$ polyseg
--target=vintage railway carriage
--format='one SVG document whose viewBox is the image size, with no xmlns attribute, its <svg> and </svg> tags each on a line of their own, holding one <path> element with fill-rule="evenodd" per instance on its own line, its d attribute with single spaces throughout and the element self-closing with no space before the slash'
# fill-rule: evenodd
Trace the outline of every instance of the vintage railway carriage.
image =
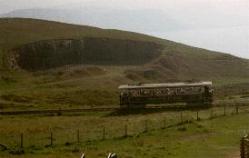
<svg viewBox="0 0 249 158">
<path fill-rule="evenodd" d="M 156 104 L 179 103 L 184 103 L 191 104 L 196 103 L 200 104 L 211 105 L 212 103 L 213 93 L 212 82 L 208 82 L 174 83 L 147 84 L 127 85 L 123 85 L 119 86 L 120 94 L 120 106 L 123 107 L 143 107 L 147 104 Z"/>
</svg>

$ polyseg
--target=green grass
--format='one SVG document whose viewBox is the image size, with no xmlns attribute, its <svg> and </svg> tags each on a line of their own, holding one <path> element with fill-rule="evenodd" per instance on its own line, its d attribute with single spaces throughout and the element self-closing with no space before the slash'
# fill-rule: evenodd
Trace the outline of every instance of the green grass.
<svg viewBox="0 0 249 158">
<path fill-rule="evenodd" d="M 119 101 L 118 93 L 117 88 L 120 81 L 127 82 L 131 82 L 126 79 L 123 79 L 120 75 L 124 68 L 116 67 L 106 67 L 99 69 L 94 73 L 97 67 L 93 66 L 89 66 L 89 68 L 85 67 L 70 71 L 60 73 L 61 70 L 50 72 L 40 73 L 31 74 L 23 72 L 17 73 L 13 73 L 9 72 L 4 74 L 6 79 L 0 81 L 0 101 L 7 103 L 1 105 L 3 109 L 15 110 L 19 109 L 56 108 L 64 108 L 88 106 L 113 105 L 118 105 Z M 82 71 L 82 74 L 77 72 Z"/>
<path fill-rule="evenodd" d="M 31 43 L 37 41 L 53 39 L 80 39 L 84 37 L 104 37 L 118 39 L 143 40 L 141 41 L 152 41 L 156 40 L 159 41 L 161 39 L 141 34 L 134 33 L 125 31 L 113 30 L 103 29 L 94 27 L 77 25 L 68 24 L 56 22 L 41 20 L 30 19 L 16 18 L 0 18 L 0 40 L 2 44 L 3 42 L 3 47 L 8 48 L 13 48 L 24 44 Z"/>
<path fill-rule="evenodd" d="M 189 123 L 185 124 L 177 124 L 181 121 L 179 112 L 170 111 L 146 113 L 140 112 L 136 114 L 126 115 L 111 115 L 107 112 L 89 113 L 82 113 L 77 116 L 66 115 L 58 116 L 28 116 L 0 117 L 1 126 L 0 131 L 0 143 L 4 144 L 14 150 L 20 145 L 20 133 L 24 133 L 24 148 L 25 154 L 20 157 L 76 157 L 80 155 L 79 151 L 84 151 L 91 157 L 101 157 L 111 151 L 116 152 L 122 157 L 163 157 L 166 155 L 173 158 L 198 157 L 202 157 L 207 158 L 211 157 L 224 158 L 239 152 L 239 142 L 241 137 L 249 130 L 248 125 L 248 113 L 241 113 L 249 109 L 246 107 L 241 107 L 239 116 L 234 114 L 234 108 L 227 108 L 226 116 L 223 116 L 223 108 L 213 108 L 213 115 L 220 116 L 213 119 L 209 119 L 210 115 L 210 110 L 204 110 L 199 112 L 200 121 L 195 121 L 196 116 L 196 112 L 192 111 L 183 111 L 183 121 L 188 120 L 193 120 Z M 54 147 L 44 147 L 50 143 L 49 137 L 51 129 L 53 131 L 54 139 Z M 15 155 L 9 154 L 7 150 L 6 152 L 0 152 L 0 157 L 15 157 Z M 80 129 L 80 137 L 81 143 L 77 145 L 77 130 Z M 128 133 L 129 137 L 125 138 L 124 133 L 125 125 L 128 125 Z M 103 134 L 103 126 L 106 129 L 105 140 L 102 140 Z M 147 122 L 147 128 L 144 123 Z M 143 132 L 146 128 L 147 132 Z"/>
<path fill-rule="evenodd" d="M 63 71 L 63 67 L 62 69 L 33 73 L 32 74 L 25 72 L 6 72 L 2 74 L 3 78 L 0 79 L 0 101 L 2 110 L 46 109 L 71 108 L 76 108 L 86 106 L 119 106 L 119 95 L 117 87 L 121 84 L 136 83 L 136 81 L 126 78 L 125 69 L 135 69 L 131 66 L 122 67 L 116 66 L 111 66 L 99 67 L 98 71 L 94 72 L 97 66 L 89 66 L 89 68 L 83 67 L 77 68 L 73 67 L 67 71 Z M 247 93 L 249 85 L 247 79 L 239 79 L 233 78 L 232 80 L 224 79 L 214 80 L 215 88 L 215 98 L 218 99 L 235 96 L 241 96 Z M 148 83 L 153 82 L 168 82 L 165 80 L 155 80 L 143 79 L 143 81 Z"/>
</svg>

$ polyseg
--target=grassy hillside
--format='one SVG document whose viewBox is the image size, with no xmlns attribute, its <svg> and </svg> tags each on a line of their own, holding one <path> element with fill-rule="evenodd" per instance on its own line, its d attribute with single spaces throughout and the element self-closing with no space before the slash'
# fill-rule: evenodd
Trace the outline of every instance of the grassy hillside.
<svg viewBox="0 0 249 158">
<path fill-rule="evenodd" d="M 238 61 L 243 63 L 246 61 L 229 55 L 188 46 L 166 40 L 161 39 L 141 34 L 123 31 L 115 30 L 109 30 L 86 26 L 73 25 L 55 22 L 40 20 L 29 19 L 15 18 L 0 18 L 0 46 L 1 50 L 9 51 L 14 48 L 23 48 L 23 45 L 28 45 L 33 43 L 37 45 L 41 46 L 41 41 L 45 41 L 48 42 L 44 44 L 43 49 L 47 44 L 48 46 L 50 39 L 53 43 L 55 39 L 64 40 L 71 39 L 78 40 L 85 38 L 85 37 L 94 39 L 95 38 L 99 39 L 101 38 L 108 39 L 121 40 L 114 43 L 114 41 L 108 42 L 111 44 L 116 45 L 124 40 L 138 41 L 142 41 L 153 42 L 164 46 L 163 55 L 164 53 L 165 58 L 172 57 L 195 61 L 200 60 L 208 60 L 212 62 L 215 61 L 219 64 L 218 61 Z M 92 45 L 96 44 L 99 41 L 95 41 Z M 178 64 L 180 68 L 183 63 Z M 112 49 L 117 49 L 114 45 Z M 135 52 L 136 47 L 132 48 Z M 118 53 L 123 50 L 118 50 L 117 55 Z M 188 64 L 187 60 L 184 64 Z M 98 43 L 103 43 L 103 40 Z M 42 52 L 46 54 L 46 51 Z M 229 72 L 233 74 L 233 71 Z M 241 66 L 245 67 L 243 64 Z M 208 65 L 209 63 L 204 64 Z"/>
<path fill-rule="evenodd" d="M 117 86 L 121 84 L 144 82 L 161 82 L 191 80 L 213 80 L 220 96 L 235 94 L 244 94 L 248 93 L 249 61 L 226 54 L 210 51 L 181 44 L 141 34 L 116 30 L 109 30 L 86 26 L 73 25 L 41 20 L 13 18 L 1 18 L 0 24 L 0 108 L 8 109 L 11 108 L 38 108 L 67 107 L 87 105 L 118 105 L 118 95 Z M 227 91 L 225 87 L 234 87 L 233 91 Z M 9 69 L 10 68 L 17 68 L 17 70 Z"/>
<path fill-rule="evenodd" d="M 159 40 L 159 39 L 145 35 L 130 32 L 114 30 L 107 30 L 99 28 L 87 26 L 74 25 L 48 21 L 40 20 L 29 19 L 17 18 L 1 18 L 0 21 L 1 45 L 4 47 L 11 48 L 19 46 L 36 41 L 54 39 L 79 39 L 83 37 L 102 37 L 119 39 L 142 40 L 150 41 Z"/>
<path fill-rule="evenodd" d="M 98 28 L 86 26 L 73 25 L 47 21 L 41 20 L 28 19 L 16 18 L 0 18 L 0 50 L 9 50 L 14 48 L 19 47 L 25 44 L 32 43 L 38 41 L 44 40 L 65 39 L 80 39 L 84 37 L 95 37 L 99 38 L 101 37 L 119 39 L 124 39 L 148 41 L 160 40 L 155 38 L 148 36 L 140 34 L 139 35 L 135 33 L 115 30 L 106 30 Z"/>
</svg>

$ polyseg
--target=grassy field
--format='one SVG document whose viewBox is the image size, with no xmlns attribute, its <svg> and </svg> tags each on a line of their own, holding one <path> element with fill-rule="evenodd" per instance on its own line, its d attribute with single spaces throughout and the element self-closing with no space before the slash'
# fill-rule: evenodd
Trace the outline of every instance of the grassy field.
<svg viewBox="0 0 249 158">
<path fill-rule="evenodd" d="M 82 66 L 67 68 L 63 67 L 54 70 L 31 73 L 23 71 L 15 72 L 5 72 L 1 74 L 0 85 L 0 106 L 1 110 L 47 109 L 70 108 L 77 108 L 87 106 L 115 106 L 119 105 L 119 97 L 118 86 L 121 84 L 137 83 L 140 81 L 147 83 L 160 82 L 167 82 L 167 80 L 159 80 L 161 81 L 146 79 L 141 77 L 135 81 L 126 77 L 126 69 L 136 69 L 136 66 L 103 66 L 101 67 L 93 65 L 89 66 Z M 215 89 L 215 99 L 228 99 L 239 96 L 243 97 L 247 95 L 249 91 L 248 90 L 249 84 L 247 78 L 219 78 L 213 80 Z M 63 69 L 69 69 L 66 71 Z"/>
<path fill-rule="evenodd" d="M 60 71 L 50 72 L 46 74 L 37 74 L 31 75 L 28 73 L 13 73 L 9 72 L 0 82 L 0 104 L 1 110 L 20 110 L 43 109 L 73 108 L 77 108 L 87 106 L 115 106 L 119 105 L 119 93 L 117 87 L 122 83 L 135 83 L 135 82 L 124 77 L 124 69 L 120 67 L 107 67 L 98 69 L 101 73 L 97 74 L 85 75 L 85 68 L 81 69 L 82 73 L 81 74 L 73 71 L 66 73 L 60 74 Z M 249 85 L 247 79 L 233 80 L 233 82 L 225 81 L 228 82 L 223 84 L 220 80 L 216 83 L 214 80 L 215 88 L 215 99 L 230 99 L 242 97 L 246 97 L 248 94 L 248 89 Z M 152 81 L 146 80 L 144 82 L 150 82 Z"/>
<path fill-rule="evenodd" d="M 234 107 L 227 107 L 225 117 L 223 108 L 204 109 L 199 111 L 199 115 L 200 121 L 196 121 L 197 116 L 196 111 L 189 110 L 180 112 L 173 109 L 165 111 L 142 111 L 129 113 L 109 112 L 82 113 L 77 116 L 73 116 L 69 114 L 60 116 L 8 116 L 0 117 L 0 144 L 5 144 L 10 150 L 0 152 L 0 157 L 17 157 L 18 151 L 20 147 L 20 134 L 24 133 L 24 154 L 18 155 L 18 157 L 79 157 L 80 152 L 86 152 L 89 157 L 102 157 L 109 152 L 116 152 L 121 157 L 166 157 L 201 157 L 205 158 L 213 157 L 215 158 L 228 157 L 239 152 L 239 145 L 240 137 L 249 131 L 248 122 L 248 107 L 240 107 L 237 115 Z M 49 146 L 50 142 L 50 132 L 53 131 L 53 147 Z M 80 143 L 77 143 L 77 131 L 79 130 Z"/>
</svg>

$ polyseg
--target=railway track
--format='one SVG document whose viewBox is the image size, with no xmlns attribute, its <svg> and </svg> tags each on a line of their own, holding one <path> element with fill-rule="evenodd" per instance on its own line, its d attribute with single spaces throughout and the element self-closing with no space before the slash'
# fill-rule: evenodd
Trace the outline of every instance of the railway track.
<svg viewBox="0 0 249 158">
<path fill-rule="evenodd" d="M 93 107 L 89 108 L 85 108 L 69 109 L 53 109 L 35 110 L 27 110 L 9 111 L 0 111 L 0 116 L 3 115 L 29 115 L 38 114 L 36 115 L 43 114 L 55 114 L 59 115 L 63 113 L 74 113 L 87 112 L 110 111 L 118 110 L 122 110 L 122 108 L 118 107 Z M 162 106 L 149 106 L 144 108 L 145 110 L 148 109 L 168 109 L 168 107 Z"/>
<path fill-rule="evenodd" d="M 117 107 L 100 107 L 96 108 L 85 108 L 69 109 L 53 109 L 37 110 L 26 110 L 10 111 L 0 111 L 0 115 L 20 115 L 37 114 L 53 114 L 70 113 L 76 113 L 83 112 L 100 111 L 110 111 L 115 110 L 120 108 Z"/>
<path fill-rule="evenodd" d="M 89 112 L 108 111 L 123 110 L 123 109 L 117 106 L 110 106 L 106 107 L 90 107 L 84 108 L 66 109 L 53 109 L 35 110 L 26 110 L 8 111 L 0 111 L 0 116 L 3 115 L 32 115 L 50 114 L 54 114 L 59 115 L 63 113 L 72 113 Z M 161 110 L 159 109 L 174 109 L 174 107 L 170 107 L 162 105 L 157 105 L 153 106 L 151 105 L 146 107 L 142 109 L 146 110 L 155 109 Z M 247 103 L 234 104 L 225 103 L 228 106 L 244 106 L 249 104 Z M 212 107 L 222 107 L 224 106 L 224 102 L 223 104 L 216 103 L 212 105 L 214 106 Z M 195 109 L 200 108 L 206 108 L 204 107 L 200 107 L 196 106 L 198 107 L 194 107 Z M 185 109 L 183 108 L 175 107 L 175 109 Z M 187 108 L 186 106 L 185 108 Z"/>
</svg>

